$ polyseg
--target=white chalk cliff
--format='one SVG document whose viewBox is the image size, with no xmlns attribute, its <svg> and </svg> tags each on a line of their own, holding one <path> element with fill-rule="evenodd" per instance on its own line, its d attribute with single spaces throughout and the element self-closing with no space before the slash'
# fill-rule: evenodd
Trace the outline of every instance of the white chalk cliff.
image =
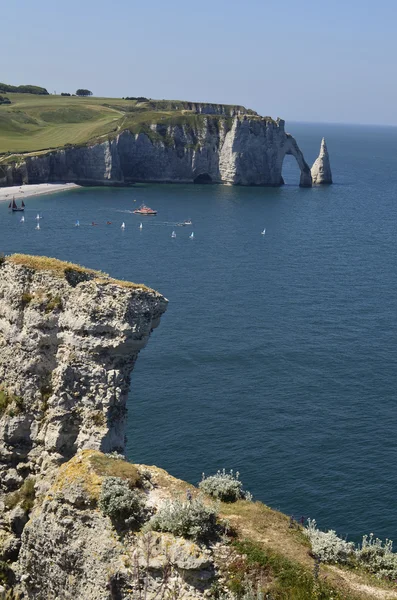
<svg viewBox="0 0 397 600">
<path fill-rule="evenodd" d="M 311 169 L 312 182 L 315 184 L 332 184 L 332 176 L 328 151 L 326 143 L 324 138 L 322 138 L 320 153 L 318 157 L 314 163 Z"/>
<path fill-rule="evenodd" d="M 279 186 L 283 184 L 282 171 L 283 160 L 286 155 L 294 155 L 301 173 L 299 185 L 310 188 L 312 182 L 310 170 L 294 138 L 285 131 L 285 122 L 280 119 L 275 120 L 250 113 L 222 114 L 218 106 L 218 113 L 208 114 L 208 107 L 199 110 L 196 106 L 196 114 L 183 115 L 177 123 L 154 122 L 143 131 L 134 133 L 127 129 L 119 132 L 112 138 L 102 142 L 81 147 L 67 147 L 35 156 L 18 155 L 15 160 L 0 170 L 0 185 L 14 185 L 65 181 L 86 184 L 116 185 L 137 182 L 186 182 L 221 183 L 231 185 Z"/>
</svg>

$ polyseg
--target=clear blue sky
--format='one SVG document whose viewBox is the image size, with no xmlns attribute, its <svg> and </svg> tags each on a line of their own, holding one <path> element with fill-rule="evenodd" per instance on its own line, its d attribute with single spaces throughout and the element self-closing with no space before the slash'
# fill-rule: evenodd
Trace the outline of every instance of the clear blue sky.
<svg viewBox="0 0 397 600">
<path fill-rule="evenodd" d="M 74 91 L 79 87 L 90 88 L 96 95 L 111 96 L 142 95 L 154 98 L 166 98 L 243 104 L 263 114 L 288 120 L 397 124 L 397 83 L 396 70 L 397 48 L 397 0 L 247 0 L 243 1 L 131 0 L 66 0 L 10 0 L 2 3 L 0 49 L 1 63 L 0 80 L 12 84 L 35 84 L 44 86 L 50 91 Z"/>
</svg>

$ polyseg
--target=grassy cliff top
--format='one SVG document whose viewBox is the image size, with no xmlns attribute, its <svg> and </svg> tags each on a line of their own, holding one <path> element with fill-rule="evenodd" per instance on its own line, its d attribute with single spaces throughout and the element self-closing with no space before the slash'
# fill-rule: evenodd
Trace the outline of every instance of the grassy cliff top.
<svg viewBox="0 0 397 600">
<path fill-rule="evenodd" d="M 224 105 L 173 100 L 147 100 L 143 101 L 114 98 L 86 97 L 8 93 L 10 104 L 0 106 L 0 160 L 7 158 L 6 153 L 35 153 L 40 151 L 61 148 L 67 145 L 84 144 L 100 140 L 124 130 L 129 130 L 134 133 L 147 130 L 148 126 L 153 123 L 170 124 L 183 122 L 191 117 L 196 118 L 196 123 L 210 116 L 215 119 L 228 118 L 233 113 L 247 114 L 254 118 L 261 118 L 256 112 L 238 105 Z M 226 113 L 225 115 L 216 115 L 198 114 L 198 106 L 204 106 L 211 110 Z"/>
<path fill-rule="evenodd" d="M 247 576 L 266 586 L 270 596 L 276 600 L 384 600 L 395 600 L 397 596 L 396 584 L 381 580 L 358 569 L 351 569 L 338 565 L 321 565 L 317 582 L 313 584 L 315 562 L 310 545 L 302 527 L 297 522 L 292 528 L 290 518 L 260 502 L 241 500 L 233 503 L 218 502 L 220 518 L 227 519 L 230 525 L 230 550 L 240 554 L 238 560 L 231 555 L 223 575 L 230 582 L 230 588 L 236 592 L 238 597 L 242 597 L 241 587 Z M 99 498 L 103 479 L 108 476 L 119 477 L 128 482 L 131 488 L 142 486 L 144 474 L 149 475 L 154 497 L 160 503 L 167 499 L 186 499 L 187 490 L 195 497 L 201 493 L 195 486 L 175 478 L 162 469 L 154 466 L 134 465 L 119 458 L 113 458 L 95 450 L 84 450 L 60 467 L 55 481 L 39 504 L 37 510 L 41 510 L 40 505 L 43 500 L 51 500 L 59 494 L 67 494 L 77 486 L 83 490 L 94 509 Z M 213 500 L 208 496 L 204 502 L 212 504 Z"/>
<path fill-rule="evenodd" d="M 49 257 L 20 254 L 14 254 L 6 257 L 5 261 L 17 265 L 21 265 L 36 271 L 49 271 L 58 277 L 66 279 L 68 274 L 73 273 L 79 275 L 85 275 L 87 280 L 91 280 L 100 284 L 113 284 L 123 288 L 138 289 L 155 293 L 155 291 L 143 284 L 138 284 L 131 282 L 112 278 L 108 275 L 100 271 L 89 269 L 76 264 Z"/>
</svg>

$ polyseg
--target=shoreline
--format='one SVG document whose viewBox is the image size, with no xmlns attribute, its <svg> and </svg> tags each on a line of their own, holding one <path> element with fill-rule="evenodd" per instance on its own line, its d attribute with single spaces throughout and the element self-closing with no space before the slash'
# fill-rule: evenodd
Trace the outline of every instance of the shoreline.
<svg viewBox="0 0 397 600">
<path fill-rule="evenodd" d="M 29 184 L 17 186 L 0 187 L 0 201 L 12 201 L 13 197 L 17 200 L 24 200 L 30 197 L 40 196 L 82 187 L 74 183 L 61 183 L 57 184 L 47 183 L 41 184 Z"/>
</svg>

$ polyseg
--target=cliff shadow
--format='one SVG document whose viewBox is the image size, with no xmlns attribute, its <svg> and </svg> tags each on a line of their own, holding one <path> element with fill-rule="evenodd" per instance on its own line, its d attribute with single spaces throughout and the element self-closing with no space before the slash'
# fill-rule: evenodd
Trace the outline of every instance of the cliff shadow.
<svg viewBox="0 0 397 600">
<path fill-rule="evenodd" d="M 213 182 L 212 178 L 211 177 L 208 173 L 202 173 L 195 177 L 193 182 L 196 184 L 209 184 Z"/>
</svg>

